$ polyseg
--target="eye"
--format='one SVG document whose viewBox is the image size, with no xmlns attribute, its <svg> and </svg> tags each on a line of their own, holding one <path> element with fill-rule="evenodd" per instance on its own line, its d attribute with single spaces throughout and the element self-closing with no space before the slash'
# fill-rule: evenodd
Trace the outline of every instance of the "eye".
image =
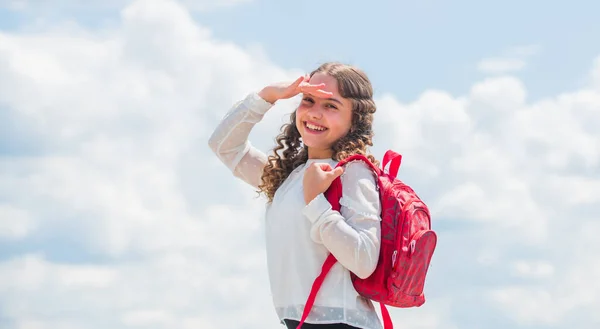
<svg viewBox="0 0 600 329">
<path fill-rule="evenodd" d="M 305 97 L 304 96 L 303 101 L 311 103 L 314 103 L 314 100 L 310 97 Z"/>
<path fill-rule="evenodd" d="M 326 104 L 326 107 L 330 108 L 337 109 L 337 107 L 335 105 L 331 104 Z"/>
</svg>

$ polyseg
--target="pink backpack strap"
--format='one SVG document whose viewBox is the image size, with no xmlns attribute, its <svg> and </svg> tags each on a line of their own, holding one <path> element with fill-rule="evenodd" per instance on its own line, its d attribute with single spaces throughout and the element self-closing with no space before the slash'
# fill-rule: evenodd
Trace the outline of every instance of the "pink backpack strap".
<svg viewBox="0 0 600 329">
<path fill-rule="evenodd" d="M 339 167 L 344 166 L 350 162 L 357 160 L 360 160 L 364 162 L 378 175 L 380 174 L 380 169 L 375 166 L 374 165 L 366 156 L 359 154 L 355 154 L 339 162 L 336 167 Z"/>
<path fill-rule="evenodd" d="M 402 156 L 399 154 L 391 150 L 388 150 L 383 157 L 382 168 L 385 168 L 388 164 L 389 163 L 390 164 L 389 173 L 392 177 L 396 178 L 399 169 L 401 164 Z"/>
<path fill-rule="evenodd" d="M 308 316 L 313 306 L 316 299 L 316 296 L 325 279 L 326 276 L 337 261 L 337 259 L 331 254 L 329 254 L 324 263 L 321 272 L 318 276 L 313 283 L 309 296 L 305 305 L 303 313 L 297 329 L 301 329 L 301 328 Z M 383 303 L 380 303 L 381 312 L 382 316 L 384 329 L 393 329 L 393 324 L 389 313 L 386 307 Z"/>
<path fill-rule="evenodd" d="M 331 254 L 329 254 L 322 267 L 321 273 L 319 275 L 315 280 L 312 287 L 307 301 L 304 308 L 303 314 L 297 329 L 300 329 L 308 316 L 313 306 L 318 292 L 325 279 L 326 276 L 333 266 L 338 260 Z"/>
<path fill-rule="evenodd" d="M 389 164 L 389 173 L 392 177 L 396 178 L 400 167 L 402 159 L 401 155 L 389 149 L 384 155 L 381 169 L 376 167 L 366 156 L 360 154 L 356 154 L 349 157 L 339 162 L 337 166 L 343 166 L 352 161 L 356 160 L 360 160 L 364 162 L 378 175 L 380 175 L 382 170 Z"/>
<path fill-rule="evenodd" d="M 383 320 L 383 325 L 384 329 L 393 329 L 393 323 L 391 319 L 391 317 L 385 305 L 386 304 L 380 303 L 380 307 Z"/>
</svg>

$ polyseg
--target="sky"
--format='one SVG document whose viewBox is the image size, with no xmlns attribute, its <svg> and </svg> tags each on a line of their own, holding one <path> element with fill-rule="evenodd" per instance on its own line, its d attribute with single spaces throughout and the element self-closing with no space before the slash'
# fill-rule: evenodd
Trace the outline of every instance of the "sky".
<svg viewBox="0 0 600 329">
<path fill-rule="evenodd" d="M 122 1 L 74 1 L 0 0 L 0 329 L 191 328 L 281 328 L 271 304 L 264 248 L 264 202 L 251 187 L 234 178 L 210 151 L 207 139 L 232 104 L 269 83 L 292 80 L 328 60 L 341 61 L 362 67 L 373 81 L 377 107 L 373 153 L 378 159 L 390 148 L 404 155 L 399 177 L 411 185 L 429 206 L 439 240 L 425 286 L 427 302 L 421 308 L 389 309 L 397 329 L 599 328 L 600 322 L 600 258 L 596 257 L 600 242 L 600 87 L 599 4 L 591 1 L 512 1 L 492 2 L 423 0 L 416 2 L 284 2 L 268 0 L 186 1 L 154 0 Z M 298 100 L 279 101 L 251 133 L 252 143 L 268 153 L 280 127 Z"/>
</svg>

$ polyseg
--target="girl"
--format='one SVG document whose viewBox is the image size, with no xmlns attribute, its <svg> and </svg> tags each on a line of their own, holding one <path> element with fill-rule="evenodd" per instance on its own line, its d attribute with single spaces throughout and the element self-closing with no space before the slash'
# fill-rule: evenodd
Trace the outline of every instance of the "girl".
<svg viewBox="0 0 600 329">
<path fill-rule="evenodd" d="M 210 137 L 209 145 L 222 162 L 238 177 L 263 193 L 267 197 L 266 220 L 266 239 L 268 270 L 273 302 L 278 317 L 289 328 L 296 328 L 314 280 L 318 275 L 328 254 L 332 253 L 338 261 L 326 278 L 303 328 L 358 328 L 379 329 L 381 325 L 371 301 L 360 296 L 352 286 L 350 271 L 362 278 L 370 277 L 377 264 L 380 247 L 380 202 L 374 174 L 363 162 L 357 161 L 333 170 L 338 161 L 357 153 L 367 155 L 376 166 L 377 161 L 367 153 L 367 147 L 372 145 L 372 119 L 376 109 L 371 83 L 365 74 L 356 68 L 338 63 L 326 63 L 305 77 L 301 77 L 291 84 L 274 84 L 248 96 L 231 109 Z M 276 139 L 277 145 L 269 157 L 251 145 L 247 139 L 252 128 L 274 104 L 277 100 L 290 98 L 301 93 L 303 97 L 298 107 L 290 116 L 290 122 L 282 127 L 282 132 Z M 342 206 L 340 211 L 334 211 L 323 194 L 335 178 L 341 175 L 343 189 Z"/>
</svg>

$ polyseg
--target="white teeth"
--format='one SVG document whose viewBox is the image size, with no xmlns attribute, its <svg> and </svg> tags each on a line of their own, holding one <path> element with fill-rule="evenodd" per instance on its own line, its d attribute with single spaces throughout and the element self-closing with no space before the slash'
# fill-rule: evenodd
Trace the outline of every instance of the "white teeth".
<svg viewBox="0 0 600 329">
<path fill-rule="evenodd" d="M 326 128 L 318 126 L 313 125 L 309 123 L 306 123 L 306 126 L 311 129 L 314 130 L 320 131 L 324 131 Z"/>
</svg>

